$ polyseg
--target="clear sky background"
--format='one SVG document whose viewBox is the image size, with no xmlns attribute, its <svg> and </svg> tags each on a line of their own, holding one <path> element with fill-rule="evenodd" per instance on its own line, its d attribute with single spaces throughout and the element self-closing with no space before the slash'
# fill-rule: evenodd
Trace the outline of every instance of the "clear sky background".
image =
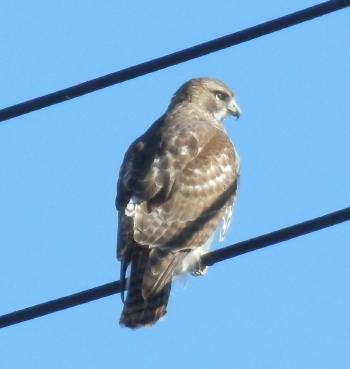
<svg viewBox="0 0 350 369">
<path fill-rule="evenodd" d="M 0 125 L 0 314 L 29 306 L 115 280 L 119 274 L 119 266 L 115 258 L 116 212 L 114 207 L 115 187 L 120 163 L 129 144 L 163 113 L 174 91 L 186 80 L 200 76 L 212 76 L 223 80 L 236 92 L 243 114 L 239 121 L 227 120 L 226 127 L 236 144 L 242 160 L 241 184 L 234 219 L 224 246 L 345 207 L 350 205 L 349 143 L 350 11 L 346 9 L 283 31 L 6 122 Z M 329 369 L 348 369 L 350 340 L 350 224 L 344 223 L 335 227 L 227 261 L 212 267 L 205 278 L 190 278 L 175 283 L 166 319 L 150 329 L 130 331 L 117 325 L 122 305 L 118 295 L 0 330 L 0 369 L 146 368 Z M 314 4 L 311 0 L 277 1 L 114 1 L 13 1 L 2 2 L 0 14 L 0 106 L 4 107 L 38 96 L 233 32 Z"/>
</svg>

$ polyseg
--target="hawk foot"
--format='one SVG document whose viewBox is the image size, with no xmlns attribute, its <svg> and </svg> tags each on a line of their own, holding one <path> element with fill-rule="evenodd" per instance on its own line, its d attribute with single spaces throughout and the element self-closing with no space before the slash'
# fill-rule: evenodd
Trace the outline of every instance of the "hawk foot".
<svg viewBox="0 0 350 369">
<path fill-rule="evenodd" d="M 205 276 L 207 273 L 209 268 L 207 267 L 209 266 L 204 266 L 198 265 L 194 271 L 190 273 L 194 276 Z"/>
</svg>

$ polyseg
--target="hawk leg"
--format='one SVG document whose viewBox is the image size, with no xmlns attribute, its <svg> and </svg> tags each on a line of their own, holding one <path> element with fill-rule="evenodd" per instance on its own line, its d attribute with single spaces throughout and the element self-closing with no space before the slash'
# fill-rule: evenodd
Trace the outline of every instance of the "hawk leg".
<svg viewBox="0 0 350 369">
<path fill-rule="evenodd" d="M 205 266 L 201 263 L 201 259 L 200 261 L 199 259 L 195 266 L 194 270 L 191 272 L 192 276 L 205 276 L 207 273 L 209 268 L 207 267 L 209 266 Z"/>
</svg>

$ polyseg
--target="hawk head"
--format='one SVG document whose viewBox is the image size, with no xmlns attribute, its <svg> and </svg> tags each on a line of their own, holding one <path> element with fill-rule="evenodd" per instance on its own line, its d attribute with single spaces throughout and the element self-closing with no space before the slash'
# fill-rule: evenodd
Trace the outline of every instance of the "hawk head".
<svg viewBox="0 0 350 369">
<path fill-rule="evenodd" d="M 169 106 L 168 110 L 173 109 L 178 104 L 185 102 L 195 105 L 207 111 L 213 115 L 215 119 L 221 122 L 227 115 L 232 115 L 239 119 L 241 111 L 235 99 L 234 93 L 221 81 L 209 78 L 196 78 L 187 82 L 180 87 L 174 95 Z"/>
</svg>

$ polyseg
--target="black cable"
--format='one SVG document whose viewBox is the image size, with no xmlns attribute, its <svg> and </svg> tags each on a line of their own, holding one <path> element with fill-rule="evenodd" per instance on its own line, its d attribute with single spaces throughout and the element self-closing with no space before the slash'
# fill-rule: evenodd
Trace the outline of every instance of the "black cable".
<svg viewBox="0 0 350 369">
<path fill-rule="evenodd" d="M 226 247 L 203 255 L 202 260 L 204 265 L 212 265 L 218 262 L 249 252 L 313 232 L 350 220 L 350 207 L 332 213 L 288 227 Z M 112 295 L 121 292 L 121 285 L 119 281 L 109 283 L 87 290 L 20 310 L 0 316 L 0 328 L 2 328 L 72 307 Z"/>
<path fill-rule="evenodd" d="M 204 43 L 161 57 L 94 79 L 36 98 L 5 108 L 0 111 L 0 122 L 55 104 L 93 92 L 110 86 L 119 83 L 187 61 L 196 58 L 254 39 L 262 36 L 321 16 L 344 8 L 350 6 L 350 0 L 331 0 L 275 19 Z"/>
<path fill-rule="evenodd" d="M 300 223 L 260 236 L 241 242 L 235 244 L 231 246 L 225 247 L 203 255 L 202 260 L 203 264 L 209 266 L 221 261 L 228 259 L 253 251 L 278 243 L 285 241 L 313 232 L 350 220 L 350 207 L 331 213 Z"/>
</svg>

